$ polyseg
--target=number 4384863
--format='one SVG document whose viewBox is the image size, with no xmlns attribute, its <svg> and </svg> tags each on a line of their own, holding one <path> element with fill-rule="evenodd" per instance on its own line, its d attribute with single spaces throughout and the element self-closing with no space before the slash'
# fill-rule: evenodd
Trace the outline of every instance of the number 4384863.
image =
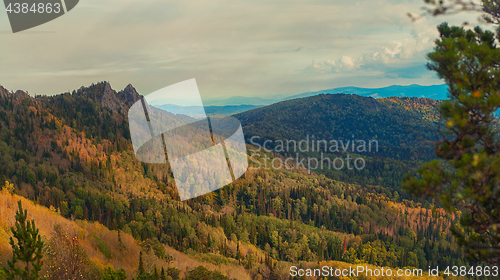
<svg viewBox="0 0 500 280">
<path fill-rule="evenodd" d="M 450 267 L 447 267 L 445 271 L 444 272 L 445 275 L 449 276 L 451 275 L 456 277 L 457 276 L 484 276 L 488 277 L 491 276 L 495 277 L 499 275 L 499 270 L 497 266 L 491 266 L 493 267 L 487 266 L 473 266 L 469 268 L 465 266 L 454 266 Z"/>
<path fill-rule="evenodd" d="M 61 4 L 59 3 L 34 3 L 31 5 L 27 3 L 8 3 L 10 4 L 6 7 L 6 11 L 9 13 L 14 13 L 18 14 L 21 13 L 25 14 L 30 13 L 55 13 L 57 14 L 61 12 Z"/>
</svg>

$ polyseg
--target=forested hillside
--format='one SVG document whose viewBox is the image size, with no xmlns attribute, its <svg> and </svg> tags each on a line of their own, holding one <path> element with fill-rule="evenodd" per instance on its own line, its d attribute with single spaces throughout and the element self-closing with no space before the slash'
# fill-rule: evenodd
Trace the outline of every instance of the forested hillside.
<svg viewBox="0 0 500 280">
<path fill-rule="evenodd" d="M 240 279 L 288 279 L 290 266 L 300 263 L 305 267 L 316 267 L 322 261 L 336 261 L 338 265 L 365 263 L 379 266 L 422 268 L 464 264 L 463 255 L 451 241 L 450 233 L 447 229 L 458 217 L 446 213 L 427 200 L 424 204 L 404 199 L 396 189 L 398 177 L 393 175 L 396 167 L 402 163 L 401 173 L 415 160 L 431 157 L 430 150 L 420 157 L 411 145 L 421 148 L 411 133 L 418 131 L 427 138 L 436 120 L 433 100 L 392 98 L 376 100 L 354 96 L 314 96 L 300 101 L 292 100 L 253 110 L 237 116 L 244 122 L 247 137 L 265 130 L 269 137 L 294 137 L 310 133 L 322 138 L 341 137 L 354 133 L 359 137 L 378 137 L 384 150 L 367 174 L 379 170 L 359 182 L 338 175 L 310 173 L 305 170 L 255 169 L 255 163 L 242 178 L 218 191 L 180 203 L 169 165 L 142 164 L 135 159 L 130 140 L 126 115 L 129 106 L 140 97 L 131 85 L 119 92 L 112 90 L 109 83 L 103 82 L 67 93 L 49 97 L 32 97 L 21 91 L 14 93 L 0 87 L 0 181 L 13 183 L 10 192 L 24 197 L 78 224 L 83 221 L 100 223 L 113 233 L 121 232 L 135 239 L 140 249 L 129 252 L 138 263 L 137 251 L 148 253 L 168 268 L 180 270 L 180 279 L 198 279 L 190 266 L 180 266 L 178 260 L 180 252 L 213 270 L 213 266 L 235 266 L 235 269 L 222 269 L 222 276 L 213 274 L 213 279 L 235 278 Z M 100 257 L 97 268 L 101 274 L 109 263 L 117 272 L 122 267 L 117 261 L 116 242 L 101 237 L 94 242 L 105 258 Z M 9 256 L 9 248 L 2 238 L 1 255 Z M 146 273 L 153 275 L 154 262 L 149 260 Z M 127 278 L 137 277 L 137 271 L 127 268 Z M 398 146 L 396 155 L 391 156 L 391 150 Z M 50 238 L 50 229 L 45 228 L 46 238 Z M 403 123 L 410 125 L 409 133 L 403 127 Z M 271 158 L 283 155 L 268 153 Z M 107 247 L 113 254 L 107 258 Z M 389 190 L 384 182 L 392 182 Z"/>
<path fill-rule="evenodd" d="M 274 148 L 272 144 L 279 140 L 283 141 L 290 140 L 302 141 L 308 139 L 324 140 L 328 142 L 332 140 L 353 141 L 362 140 L 368 142 L 375 139 L 378 144 L 377 149 L 373 148 L 367 152 L 360 153 L 355 149 L 352 154 L 358 154 L 366 158 L 366 167 L 361 170 L 349 170 L 345 168 L 339 171 L 332 168 L 328 169 L 316 170 L 331 178 L 352 183 L 364 185 L 379 185 L 401 193 L 401 181 L 404 175 L 417 167 L 423 162 L 434 158 L 433 146 L 425 142 L 425 140 L 435 140 L 434 132 L 437 128 L 439 120 L 439 114 L 437 106 L 441 101 L 423 98 L 400 98 L 394 97 L 377 99 L 355 95 L 341 94 L 322 94 L 311 97 L 294 99 L 234 115 L 243 123 L 247 142 L 261 145 L 267 140 L 273 141 L 266 147 Z M 306 152 L 299 151 L 300 157 L 307 157 L 312 156 L 320 158 L 319 152 L 324 152 L 325 156 L 332 158 L 345 153 L 340 146 L 339 152 L 310 149 Z M 352 152 L 350 145 L 346 152 Z M 288 155 L 295 153 L 288 151 Z"/>
</svg>

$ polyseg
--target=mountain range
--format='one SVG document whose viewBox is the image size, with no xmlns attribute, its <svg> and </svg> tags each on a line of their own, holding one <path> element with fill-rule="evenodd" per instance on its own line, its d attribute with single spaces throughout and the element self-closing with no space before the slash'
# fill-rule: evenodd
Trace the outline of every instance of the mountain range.
<svg viewBox="0 0 500 280">
<path fill-rule="evenodd" d="M 285 97 L 279 96 L 271 96 L 271 98 L 234 96 L 224 99 L 211 99 L 207 98 L 204 100 L 204 104 L 209 106 L 244 105 L 269 105 L 281 101 L 318 95 L 321 94 L 335 94 L 339 93 L 348 94 L 354 94 L 367 97 L 379 98 L 394 97 L 414 97 L 444 100 L 448 98 L 448 88 L 446 84 L 425 86 L 413 84 L 408 86 L 394 85 L 386 87 L 376 88 L 368 88 L 349 86 L 351 87 L 341 87 L 299 94 Z"/>
<path fill-rule="evenodd" d="M 212 193 L 180 203 L 170 164 L 145 164 L 136 160 L 130 138 L 127 115 L 128 110 L 141 96 L 131 85 L 120 91 L 114 91 L 106 81 L 58 95 L 32 97 L 22 91 L 12 92 L 0 86 L 0 182 L 5 182 L 0 195 L 0 262 L 4 264 L 12 255 L 9 240 L 17 200 L 27 206 L 29 219 L 34 219 L 45 240 L 52 245 L 65 244 L 58 224 L 79 247 L 79 253 L 86 258 L 84 279 L 104 279 L 104 273 L 124 269 L 128 279 L 155 279 L 155 273 L 164 268 L 170 279 L 256 279 L 267 280 L 288 279 L 292 264 L 311 269 L 327 265 L 341 269 L 361 264 L 374 268 L 419 268 L 467 265 L 462 253 L 452 241 L 448 227 L 459 218 L 445 212 L 431 201 L 413 199 L 398 186 L 403 173 L 413 171 L 418 163 L 432 158 L 431 150 L 414 135 L 416 131 L 426 140 L 439 121 L 436 112 L 439 101 L 419 98 L 375 98 L 344 94 L 324 94 L 284 101 L 235 114 L 242 123 L 250 155 L 256 146 L 250 138 L 257 135 L 263 140 L 300 140 L 308 135 L 327 140 L 379 139 L 380 151 L 372 153 L 351 153 L 366 160 L 366 169 L 359 171 L 310 172 L 298 166 L 269 168 L 259 167 L 267 156 L 272 162 L 291 155 L 284 153 L 261 150 L 260 157 L 254 157 L 247 172 L 238 180 Z M 59 269 L 59 264 L 45 255 L 45 260 Z M 44 266 L 44 273 L 53 273 L 54 266 Z M 420 279 L 442 279 L 424 276 Z M 341 151 L 330 154 L 343 156 Z"/>
</svg>

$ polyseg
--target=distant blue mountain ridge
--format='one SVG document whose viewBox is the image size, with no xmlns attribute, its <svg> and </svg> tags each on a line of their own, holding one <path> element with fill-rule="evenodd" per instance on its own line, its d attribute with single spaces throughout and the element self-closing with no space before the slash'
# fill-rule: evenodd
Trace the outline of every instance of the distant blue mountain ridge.
<svg viewBox="0 0 500 280">
<path fill-rule="evenodd" d="M 230 115 L 250 110 L 261 107 L 263 106 L 258 105 L 237 105 L 215 106 L 181 106 L 170 104 L 163 104 L 165 105 L 154 106 L 158 108 L 175 114 L 181 114 L 189 116 L 195 118 L 201 118 L 207 115 L 213 116 L 214 115 Z"/>
<path fill-rule="evenodd" d="M 285 98 L 284 100 L 307 97 L 322 94 L 336 94 L 340 93 L 349 94 L 354 94 L 367 97 L 379 98 L 394 97 L 416 97 L 443 100 L 448 99 L 448 88 L 447 84 L 424 86 L 414 84 L 406 86 L 396 85 L 380 88 L 375 88 L 347 87 L 343 87 L 299 94 Z"/>
<path fill-rule="evenodd" d="M 417 97 L 441 100 L 448 99 L 448 87 L 446 84 L 425 86 L 413 84 L 407 86 L 395 85 L 379 88 L 365 88 L 352 86 L 335 88 L 312 92 L 308 92 L 286 97 L 285 98 L 281 97 L 271 96 L 270 98 L 254 97 L 235 96 L 224 99 L 208 99 L 203 101 L 205 105 L 217 106 L 240 105 L 247 105 L 266 106 L 278 102 L 297 98 L 301 98 L 313 96 L 321 94 L 336 94 L 340 93 L 349 94 L 354 94 L 367 97 L 379 98 L 394 97 Z"/>
<path fill-rule="evenodd" d="M 224 99 L 203 99 L 204 108 L 197 106 L 181 106 L 169 104 L 162 104 L 157 102 L 156 107 L 163 109 L 176 114 L 182 114 L 197 118 L 205 115 L 205 113 L 209 115 L 230 115 L 273 104 L 279 102 L 293 99 L 309 97 L 324 94 L 350 94 L 376 98 L 399 97 L 416 97 L 443 100 L 448 99 L 448 87 L 446 84 L 425 86 L 413 84 L 407 86 L 395 85 L 379 88 L 365 88 L 352 86 L 335 88 L 312 92 L 308 92 L 290 96 L 283 98 L 283 95 L 279 96 L 270 96 L 270 98 L 254 97 L 234 96 Z"/>
</svg>

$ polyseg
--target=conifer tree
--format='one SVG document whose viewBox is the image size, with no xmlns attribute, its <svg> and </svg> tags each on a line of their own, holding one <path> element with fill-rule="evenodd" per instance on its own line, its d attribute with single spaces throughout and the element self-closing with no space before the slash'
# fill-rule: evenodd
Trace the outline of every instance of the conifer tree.
<svg viewBox="0 0 500 280">
<path fill-rule="evenodd" d="M 28 280 L 33 280 L 40 279 L 39 273 L 42 266 L 42 262 L 44 243 L 41 239 L 39 231 L 35 226 L 34 221 L 27 221 L 27 210 L 23 210 L 21 201 L 18 201 L 19 208 L 15 215 L 16 221 L 15 227 L 11 227 L 11 231 L 13 235 L 10 239 L 10 243 L 13 249 L 13 256 L 11 261 L 8 261 L 8 268 L 4 268 L 6 275 L 6 279 L 11 280 L 17 279 Z M 17 238 L 17 243 L 13 240 Z M 23 264 L 20 267 L 18 263 Z"/>
<path fill-rule="evenodd" d="M 500 166 L 500 143 L 498 135 L 498 120 L 494 117 L 500 108 L 500 49 L 498 45 L 500 38 L 500 0 L 482 0 L 481 10 L 486 21 L 494 24 L 495 32 L 476 27 L 472 29 L 454 26 L 450 26 L 446 23 L 439 25 L 440 38 L 436 42 L 435 50 L 428 55 L 430 62 L 427 67 L 435 72 L 449 85 L 449 100 L 444 101 L 440 107 L 440 113 L 444 127 L 438 131 L 438 138 L 435 144 L 435 151 L 439 159 L 425 164 L 419 169 L 418 176 L 409 175 L 402 185 L 413 195 L 432 197 L 439 201 L 449 213 L 455 213 L 459 210 L 464 212 L 460 218 L 460 222 L 451 228 L 458 244 L 464 248 L 467 256 L 474 261 L 485 261 L 496 265 L 500 264 L 500 213 L 498 205 L 500 198 L 498 170 Z M 449 6 L 440 1 L 426 1 L 436 6 L 432 14 L 443 14 L 452 11 L 453 6 L 465 10 L 476 7 L 463 6 L 456 0 Z"/>
<path fill-rule="evenodd" d="M 162 266 L 160 277 L 161 280 L 166 280 L 166 276 L 164 268 Z"/>
<path fill-rule="evenodd" d="M 140 255 L 139 261 L 138 274 L 139 276 L 145 273 L 144 265 L 143 261 L 143 257 L 142 257 L 143 255 L 141 250 Z"/>
<path fill-rule="evenodd" d="M 153 278 L 156 280 L 159 280 L 159 276 L 158 271 L 156 265 L 154 268 Z"/>
</svg>

